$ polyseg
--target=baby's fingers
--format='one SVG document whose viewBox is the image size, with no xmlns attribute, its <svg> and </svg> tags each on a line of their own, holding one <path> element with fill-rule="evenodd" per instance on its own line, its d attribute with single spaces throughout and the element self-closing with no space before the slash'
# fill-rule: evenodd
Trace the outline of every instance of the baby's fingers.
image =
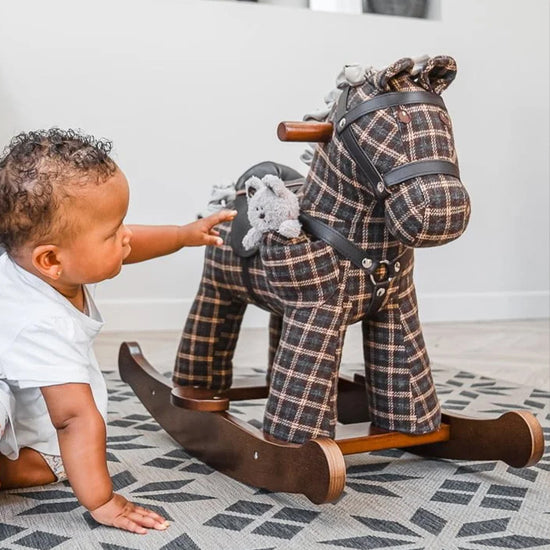
<svg viewBox="0 0 550 550">
<path fill-rule="evenodd" d="M 215 236 L 205 236 L 205 245 L 212 246 L 219 246 L 223 245 L 223 240 L 221 237 Z"/>
<path fill-rule="evenodd" d="M 203 218 L 212 226 L 214 226 L 225 221 L 229 221 L 233 219 L 237 214 L 237 210 L 222 210 L 212 214 L 206 218 Z"/>
<path fill-rule="evenodd" d="M 134 521 L 127 516 L 118 516 L 113 523 L 113 526 L 120 529 L 132 532 L 138 534 L 147 534 L 147 529 L 142 526 L 138 522 Z"/>
<path fill-rule="evenodd" d="M 150 518 L 155 522 L 151 526 L 152 528 L 164 530 L 169 526 L 169 522 L 164 518 L 155 512 L 140 506 L 136 505 L 134 509 L 134 512 Z"/>
<path fill-rule="evenodd" d="M 151 529 L 163 530 L 167 528 L 168 524 L 163 520 L 159 521 L 153 517 L 136 511 L 133 511 L 125 515 L 129 520 L 137 525 L 142 528 Z"/>
</svg>

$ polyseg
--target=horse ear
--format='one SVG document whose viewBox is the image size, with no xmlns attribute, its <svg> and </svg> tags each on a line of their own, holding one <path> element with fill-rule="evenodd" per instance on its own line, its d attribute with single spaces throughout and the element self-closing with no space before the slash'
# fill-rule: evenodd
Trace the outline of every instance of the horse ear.
<svg viewBox="0 0 550 550">
<path fill-rule="evenodd" d="M 250 198 L 264 185 L 262 181 L 256 176 L 251 176 L 245 183 L 246 197 Z"/>
<path fill-rule="evenodd" d="M 379 71 L 375 74 L 373 83 L 375 87 L 382 91 L 389 91 L 392 89 L 389 81 L 397 76 L 402 74 L 406 75 L 411 73 L 416 63 L 410 58 L 402 58 L 383 69 Z"/>
<path fill-rule="evenodd" d="M 276 176 L 268 174 L 262 180 L 266 187 L 272 191 L 275 195 L 280 197 L 284 196 L 285 191 L 286 187 L 284 183 L 281 179 Z"/>
<path fill-rule="evenodd" d="M 427 90 L 435 93 L 440 94 L 450 85 L 456 76 L 457 70 L 456 62 L 451 56 L 437 56 L 429 59 L 418 75 L 418 83 Z"/>
</svg>

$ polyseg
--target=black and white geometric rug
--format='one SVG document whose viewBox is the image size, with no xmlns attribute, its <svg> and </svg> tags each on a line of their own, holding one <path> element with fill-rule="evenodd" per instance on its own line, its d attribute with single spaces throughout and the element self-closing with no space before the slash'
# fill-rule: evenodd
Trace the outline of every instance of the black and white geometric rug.
<svg viewBox="0 0 550 550">
<path fill-rule="evenodd" d="M 395 548 L 406 550 L 550 549 L 550 392 L 441 368 L 433 368 L 440 398 L 447 410 L 496 416 L 511 409 L 526 409 L 533 412 L 544 427 L 546 444 L 545 456 L 535 467 L 517 470 L 499 462 L 428 460 L 397 450 L 347 456 L 347 483 L 345 491 L 339 502 L 317 506 L 302 496 L 258 490 L 225 477 L 188 455 L 155 423 L 128 386 L 121 382 L 116 372 L 106 372 L 110 396 L 108 431 L 108 458 L 115 489 L 130 499 L 157 511 L 172 522 L 168 530 L 140 536 L 97 525 L 78 503 L 66 483 L 0 493 L 0 549 L 110 550 L 135 549 L 175 550 L 362 549 Z M 262 401 L 239 402 L 232 409 L 233 413 L 257 425 L 262 417 Z"/>
</svg>

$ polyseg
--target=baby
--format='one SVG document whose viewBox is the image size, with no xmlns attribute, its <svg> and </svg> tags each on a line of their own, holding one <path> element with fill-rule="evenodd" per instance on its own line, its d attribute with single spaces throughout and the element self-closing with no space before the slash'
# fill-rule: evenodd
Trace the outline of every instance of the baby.
<svg viewBox="0 0 550 550">
<path fill-rule="evenodd" d="M 7 252 L 0 256 L 0 487 L 5 488 L 28 487 L 68 479 L 78 500 L 99 523 L 143 534 L 150 528 L 165 529 L 168 524 L 160 515 L 130 502 L 114 492 L 106 462 L 106 436 L 107 390 L 92 348 L 92 343 L 103 323 L 88 286 L 116 276 L 124 263 L 137 262 L 175 252 L 184 246 L 221 245 L 222 241 L 215 227 L 218 223 L 232 219 L 237 212 L 224 210 L 184 226 L 125 226 L 124 221 L 129 203 L 129 186 L 124 174 L 110 157 L 111 143 L 75 132 L 52 129 L 20 134 L 14 138 L 0 159 L 0 243 Z"/>
</svg>

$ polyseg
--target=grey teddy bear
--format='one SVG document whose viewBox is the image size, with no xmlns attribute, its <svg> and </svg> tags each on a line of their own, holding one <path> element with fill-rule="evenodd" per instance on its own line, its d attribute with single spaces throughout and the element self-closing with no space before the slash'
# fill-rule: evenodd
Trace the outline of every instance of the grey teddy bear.
<svg viewBox="0 0 550 550">
<path fill-rule="evenodd" d="M 243 245 L 246 250 L 251 249 L 260 243 L 263 233 L 270 231 L 276 231 L 281 235 L 288 238 L 294 238 L 299 236 L 301 231 L 301 225 L 298 219 L 300 208 L 297 196 L 287 188 L 284 182 L 276 176 L 269 174 L 260 179 L 254 176 L 245 182 L 245 187 L 248 204 L 248 217 L 252 227 L 243 238 Z"/>
</svg>

